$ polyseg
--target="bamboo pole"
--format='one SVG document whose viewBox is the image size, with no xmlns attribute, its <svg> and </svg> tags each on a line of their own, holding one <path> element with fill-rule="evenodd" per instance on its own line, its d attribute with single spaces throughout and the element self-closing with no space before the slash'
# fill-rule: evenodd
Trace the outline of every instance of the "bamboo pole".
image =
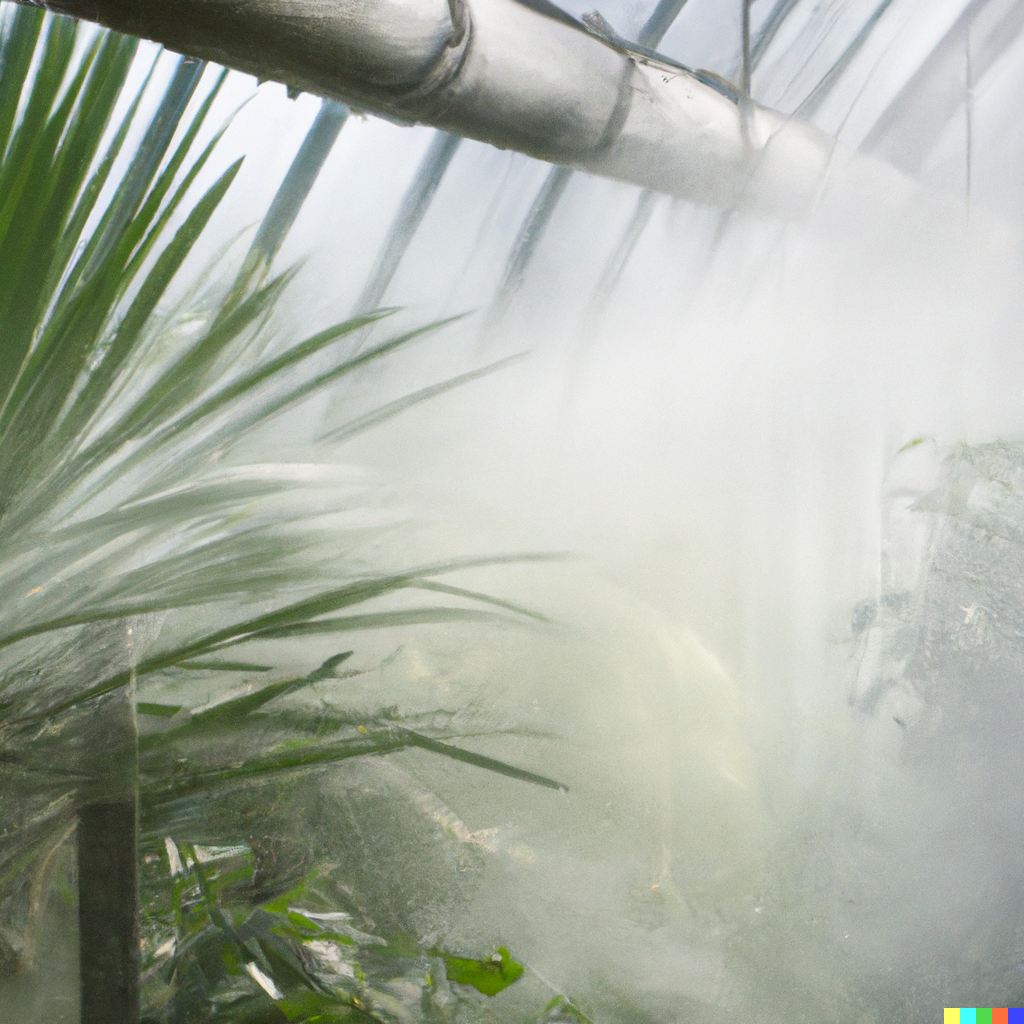
<svg viewBox="0 0 1024 1024">
<path fill-rule="evenodd" d="M 742 202 L 783 215 L 805 209 L 816 195 L 833 149 L 830 137 L 758 105 L 712 75 L 688 70 L 645 49 L 591 31 L 544 0 L 214 0 L 42 0 L 47 7 L 160 42 L 177 51 L 212 60 L 405 123 L 423 123 L 563 165 L 724 207 Z"/>
</svg>

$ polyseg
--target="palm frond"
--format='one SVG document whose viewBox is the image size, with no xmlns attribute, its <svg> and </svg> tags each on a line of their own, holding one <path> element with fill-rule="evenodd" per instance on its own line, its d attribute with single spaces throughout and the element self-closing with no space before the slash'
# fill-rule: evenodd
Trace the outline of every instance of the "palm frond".
<svg viewBox="0 0 1024 1024">
<path fill-rule="evenodd" d="M 437 576 L 536 556 L 471 558 L 386 571 L 346 560 L 368 526 L 332 530 L 327 558 L 318 517 L 346 513 L 355 489 L 334 467 L 247 466 L 235 453 L 241 442 L 315 394 L 349 381 L 445 323 L 404 331 L 357 353 L 350 337 L 391 312 L 369 310 L 294 341 L 275 339 L 273 315 L 295 271 L 267 272 L 344 122 L 344 109 L 325 105 L 233 280 L 220 269 L 202 290 L 181 288 L 243 161 L 209 173 L 227 125 L 209 129 L 226 76 L 199 61 L 139 54 L 138 41 L 23 7 L 3 6 L 0 25 L 0 576 L 9 598 L 0 609 L 0 770 L 8 819 L 0 851 L 0 890 L 54 848 L 74 812 L 89 823 L 113 800 L 130 822 L 140 806 L 150 827 L 170 808 L 355 758 L 414 748 L 536 785 L 559 788 L 554 780 L 456 746 L 428 725 L 411 729 L 383 711 L 354 724 L 328 723 L 320 713 L 313 736 L 305 732 L 305 695 L 353 676 L 339 667 L 353 652 L 347 649 L 296 673 L 274 669 L 279 652 L 292 659 L 295 639 L 426 624 L 540 620 L 528 610 L 472 590 L 438 583 Z M 335 430 L 334 444 L 504 365 L 498 363 L 391 400 Z M 274 938 L 256 961 L 267 978 L 282 977 L 282 961 L 306 995 L 324 987 L 303 968 L 295 948 Z M 144 687 L 186 677 L 205 681 L 223 697 L 207 705 L 167 701 Z M 92 897 L 83 900 L 83 957 L 110 925 Z M 131 965 L 95 962 L 84 991 L 83 1021 L 102 1011 L 95 978 Z M 380 607 L 370 603 L 414 590 L 443 594 L 447 605 Z M 239 950 L 252 944 L 212 903 L 209 918 Z M 79 852 L 82 879 L 103 865 L 86 828 Z M 236 694 L 225 687 L 255 672 L 265 684 Z M 188 770 L 167 772 L 167 759 L 184 750 L 192 760 Z M 231 658 L 234 649 L 256 643 L 260 653 Z M 139 737 L 136 714 L 155 724 Z M 133 920 L 132 908 L 118 905 L 119 920 Z M 132 155 L 124 150 L 130 137 L 142 138 Z"/>
</svg>

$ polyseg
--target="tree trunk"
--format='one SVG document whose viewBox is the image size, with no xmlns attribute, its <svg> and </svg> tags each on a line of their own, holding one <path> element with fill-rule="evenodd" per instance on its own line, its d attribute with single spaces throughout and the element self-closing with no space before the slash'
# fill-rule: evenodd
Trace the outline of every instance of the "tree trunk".
<svg viewBox="0 0 1024 1024">
<path fill-rule="evenodd" d="M 400 122 L 419 122 L 556 163 L 725 207 L 743 201 L 783 214 L 805 208 L 815 198 L 833 149 L 830 137 L 760 106 L 710 74 L 691 71 L 616 38 L 598 35 L 544 0 L 303 0 L 43 0 L 46 7 L 160 42 L 174 49 L 338 100 Z"/>
<path fill-rule="evenodd" d="M 138 877 L 136 843 L 137 801 L 129 798 L 117 801 L 90 803 L 80 808 L 77 833 L 78 850 L 81 1006 L 81 1024 L 138 1024 L 140 1018 L 139 967 Z"/>
<path fill-rule="evenodd" d="M 138 791 L 138 749 L 133 684 L 98 701 L 90 720 L 84 723 L 83 775 L 88 779 L 80 791 L 77 834 L 81 1024 L 138 1024 L 140 1017 L 140 958 L 139 887 L 137 857 Z M 101 655 L 109 649 L 100 634 L 94 638 Z M 126 649 L 131 658 L 131 632 L 129 627 Z M 124 655 L 114 650 L 115 659 Z"/>
</svg>

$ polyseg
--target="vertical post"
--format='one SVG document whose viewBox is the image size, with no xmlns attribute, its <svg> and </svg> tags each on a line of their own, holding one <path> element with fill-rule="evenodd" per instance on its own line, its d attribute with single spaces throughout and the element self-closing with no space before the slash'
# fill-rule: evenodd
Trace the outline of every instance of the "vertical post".
<svg viewBox="0 0 1024 1024">
<path fill-rule="evenodd" d="M 138 734 L 136 718 L 133 625 L 126 625 L 122 650 L 111 649 L 102 629 L 82 638 L 85 647 L 93 647 L 99 657 L 115 664 L 126 656 L 129 673 L 128 686 L 99 700 L 88 725 L 84 769 L 89 780 L 80 795 L 77 830 L 79 925 L 80 1024 L 139 1024 L 141 1013 L 140 988 L 140 911 L 137 841 L 139 807 L 138 770 Z"/>
<path fill-rule="evenodd" d="M 503 317 L 517 291 L 522 285 L 528 268 L 533 259 L 545 230 L 573 175 L 573 169 L 561 166 L 553 166 L 550 170 L 525 219 L 522 224 L 506 265 L 502 280 L 485 318 L 483 329 L 486 333 Z"/>
<path fill-rule="evenodd" d="M 139 893 L 136 844 L 137 804 L 133 798 L 86 804 L 79 812 L 77 835 L 78 849 L 81 1007 L 81 1024 L 138 1024 L 140 1019 L 139 964 L 140 960 L 138 911 Z"/>
</svg>

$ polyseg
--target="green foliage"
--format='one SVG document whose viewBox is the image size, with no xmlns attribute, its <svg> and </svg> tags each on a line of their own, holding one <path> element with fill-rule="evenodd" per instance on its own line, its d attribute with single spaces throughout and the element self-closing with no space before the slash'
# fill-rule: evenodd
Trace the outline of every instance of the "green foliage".
<svg viewBox="0 0 1024 1024">
<path fill-rule="evenodd" d="M 322 392 L 359 381 L 360 373 L 443 325 L 403 332 L 359 352 L 356 337 L 390 311 L 369 312 L 292 341 L 282 337 L 272 318 L 292 273 L 270 274 L 269 261 L 297 208 L 260 230 L 261 257 L 226 275 L 227 251 L 200 265 L 201 244 L 242 163 L 215 170 L 222 132 L 207 125 L 226 75 L 181 57 L 162 88 L 156 62 L 138 79 L 138 41 L 4 2 L 0 12 L 0 579 L 7 597 L 0 610 L 0 899 L 10 920 L 37 912 L 27 894 L 68 833 L 77 803 L 102 795 L 113 765 L 131 759 L 145 843 L 165 838 L 206 799 L 353 758 L 415 748 L 551 789 L 559 783 L 458 747 L 436 718 L 406 721 L 392 708 L 356 717 L 309 695 L 351 679 L 347 649 L 294 670 L 296 640 L 421 624 L 543 620 L 528 610 L 440 580 L 440 576 L 510 559 L 476 558 L 382 572 L 357 554 L 368 530 L 331 528 L 328 553 L 317 517 L 351 507 L 352 486 L 331 463 L 310 468 L 271 462 L 282 415 Z M 147 982 L 153 1020 L 386 1020 L 387 993 L 368 998 L 370 974 L 353 960 L 354 985 L 330 982 L 311 949 L 355 945 L 382 977 L 377 941 L 351 936 L 274 900 L 246 904 L 236 896 L 257 870 L 250 846 L 210 865 L 183 840 L 183 869 L 174 873 L 162 854 L 169 891 L 146 882 Z M 503 363 L 388 400 L 327 433 L 333 446 Z M 428 987 L 447 954 L 397 958 Z M 511 979 L 517 964 L 492 969 L 482 960 L 466 977 Z M 427 596 L 421 606 L 386 601 L 409 592 Z M 323 159 L 323 146 L 306 146 L 296 160 Z M 318 119 L 337 135 L 341 115 Z M 287 180 L 310 181 L 309 167 Z M 269 999 L 266 978 L 282 998 Z"/>
<path fill-rule="evenodd" d="M 443 956 L 449 979 L 460 984 L 470 985 L 486 995 L 493 996 L 502 991 L 522 976 L 524 969 L 522 965 L 513 959 L 506 948 L 500 946 L 496 953 L 488 959 L 478 960 L 448 955 Z"/>
<path fill-rule="evenodd" d="M 338 671 L 338 667 L 352 655 L 351 650 L 329 658 L 305 676 L 285 678 L 192 713 L 177 705 L 145 704 L 145 714 L 171 720 L 166 728 L 140 736 L 138 743 L 141 773 L 140 795 L 145 809 L 228 785 L 327 765 L 357 757 L 417 748 L 546 788 L 564 789 L 557 781 L 454 746 L 409 727 L 392 709 L 366 717 L 336 716 L 320 707 L 311 710 L 300 705 L 283 712 L 266 708 L 268 704 L 324 681 L 350 678 L 357 673 Z M 238 751 L 252 749 L 254 753 L 238 758 Z M 230 752 L 235 752 L 236 758 L 229 766 Z"/>
<path fill-rule="evenodd" d="M 486 598 L 455 589 L 469 604 L 326 617 L 402 590 L 426 587 L 436 575 L 489 562 L 486 558 L 384 574 L 362 573 L 326 591 L 309 591 L 319 576 L 353 575 L 345 565 L 313 557 L 317 536 L 302 521 L 322 509 L 323 496 L 304 504 L 304 483 L 286 466 L 245 471 L 233 453 L 270 419 L 410 343 L 424 331 L 406 332 L 357 355 L 344 348 L 346 338 L 387 313 L 370 313 L 285 346 L 274 340 L 267 324 L 290 275 L 222 282 L 221 291 L 175 301 L 169 291 L 239 170 L 237 161 L 192 199 L 223 128 L 198 152 L 193 151 L 225 76 L 214 75 L 201 99 L 196 94 L 209 77 L 198 63 L 181 58 L 144 130 L 140 149 L 121 171 L 125 139 L 139 117 L 146 84 L 123 96 L 137 43 L 25 7 L 4 8 L 0 121 L 0 245 L 5 271 L 0 280 L 0 576 L 11 599 L 0 610 L 0 648 L 11 652 L 0 685 L 0 737 L 10 751 L 44 725 L 156 673 L 270 670 L 210 659 L 225 648 L 254 641 L 487 617 L 470 603 Z M 90 671 L 52 671 L 82 639 L 155 614 L 178 616 L 162 632 L 180 640 L 131 659 L 109 655 Z M 253 708 L 315 680 L 304 675 L 196 719 L 195 728 Z M 398 400 L 335 431 L 349 437 L 458 381 Z M 203 607 L 187 621 L 213 625 L 196 631 L 179 614 Z M 144 714 L 169 713 L 144 700 Z M 48 664 L 44 686 L 36 666 Z"/>
<path fill-rule="evenodd" d="M 143 978 L 148 1016 L 144 1020 L 188 1024 L 210 1021 L 288 1020 L 305 1023 L 363 1020 L 395 1022 L 419 1018 L 448 1019 L 448 1006 L 461 998 L 450 982 L 493 997 L 518 979 L 524 970 L 504 947 L 489 959 L 474 960 L 423 947 L 409 934 L 378 935 L 364 929 L 356 914 L 335 909 L 346 902 L 344 882 L 330 866 L 313 869 L 286 893 L 254 904 L 248 897 L 257 871 L 256 857 L 251 847 L 199 848 L 166 840 L 163 848 L 146 856 Z"/>
</svg>

